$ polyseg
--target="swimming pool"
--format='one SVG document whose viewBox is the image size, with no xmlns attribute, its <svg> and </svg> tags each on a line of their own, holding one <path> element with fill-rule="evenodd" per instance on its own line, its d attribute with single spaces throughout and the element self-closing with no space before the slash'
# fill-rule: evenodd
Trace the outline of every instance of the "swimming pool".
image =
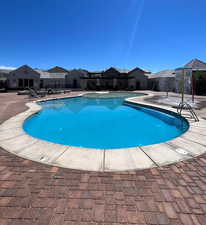
<svg viewBox="0 0 206 225">
<path fill-rule="evenodd" d="M 65 145 L 88 148 L 103 149 L 115 149 L 149 145 L 168 141 L 177 137 L 187 131 L 189 125 L 185 119 L 174 114 L 136 105 L 128 105 L 124 104 L 125 97 L 138 96 L 138 94 L 132 94 L 132 95 L 125 93 L 124 97 L 121 93 L 114 96 L 116 97 L 111 97 L 111 92 L 106 99 L 105 97 L 90 95 L 79 97 L 46 101 L 40 103 L 43 108 L 40 112 L 27 119 L 23 125 L 24 130 L 31 136 L 51 142 Z"/>
</svg>

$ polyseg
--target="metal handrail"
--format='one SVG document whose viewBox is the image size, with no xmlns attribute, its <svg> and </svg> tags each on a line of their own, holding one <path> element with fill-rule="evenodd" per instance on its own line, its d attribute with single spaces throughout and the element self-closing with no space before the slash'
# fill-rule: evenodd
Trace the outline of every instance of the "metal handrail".
<svg viewBox="0 0 206 225">
<path fill-rule="evenodd" d="M 190 113 L 192 117 L 195 121 L 196 122 L 200 121 L 199 120 L 195 112 L 191 106 L 191 105 L 186 102 L 180 102 L 180 103 L 177 108 L 177 113 L 181 115 L 182 115 L 182 110 L 188 110 Z"/>
</svg>

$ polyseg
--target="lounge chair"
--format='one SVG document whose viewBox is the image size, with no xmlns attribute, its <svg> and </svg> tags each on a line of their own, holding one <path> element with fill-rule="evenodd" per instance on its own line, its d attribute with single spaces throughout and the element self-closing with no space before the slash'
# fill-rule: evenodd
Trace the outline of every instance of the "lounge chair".
<svg viewBox="0 0 206 225">
<path fill-rule="evenodd" d="M 38 92 L 31 88 L 27 88 L 29 91 L 29 96 L 36 98 L 44 97 L 46 95 L 45 92 Z"/>
</svg>

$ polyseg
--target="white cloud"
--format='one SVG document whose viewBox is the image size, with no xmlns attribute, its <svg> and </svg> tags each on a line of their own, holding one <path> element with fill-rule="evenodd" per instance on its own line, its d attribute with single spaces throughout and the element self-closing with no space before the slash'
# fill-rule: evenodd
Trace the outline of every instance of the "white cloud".
<svg viewBox="0 0 206 225">
<path fill-rule="evenodd" d="M 0 66 L 0 69 L 5 70 L 15 70 L 17 68 L 13 67 L 5 66 Z"/>
</svg>

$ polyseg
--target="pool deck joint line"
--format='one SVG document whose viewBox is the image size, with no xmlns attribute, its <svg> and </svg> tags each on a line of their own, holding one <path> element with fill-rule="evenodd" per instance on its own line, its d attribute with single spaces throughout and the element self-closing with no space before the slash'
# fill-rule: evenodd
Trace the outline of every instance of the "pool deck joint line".
<svg viewBox="0 0 206 225">
<path fill-rule="evenodd" d="M 141 147 L 140 145 L 139 148 L 139 149 L 146 154 L 149 159 L 150 157 L 150 159 L 154 164 L 155 165 L 157 166 L 155 167 L 161 167 L 147 154 Z"/>
<path fill-rule="evenodd" d="M 115 171 L 122 171 L 139 170 L 162 166 L 193 158 L 203 154 L 206 152 L 206 136 L 203 134 L 206 133 L 206 121 L 200 117 L 200 122 L 196 122 L 188 120 L 190 126 L 188 131 L 175 139 L 163 143 L 145 146 L 121 149 L 98 149 L 82 148 L 57 144 L 34 138 L 25 133 L 22 127 L 23 124 L 26 119 L 34 114 L 39 112 L 42 108 L 37 102 L 58 99 L 64 99 L 61 97 L 59 98 L 50 98 L 27 103 L 29 109 L 9 119 L 0 125 L 0 146 L 7 151 L 23 158 L 35 161 L 41 163 L 60 167 L 80 170 L 108 172 Z M 150 94 L 148 95 L 129 98 L 124 101 L 128 103 L 138 104 L 165 110 L 172 112 L 176 111 L 175 109 L 165 105 L 159 106 L 156 104 L 147 102 L 146 99 L 151 97 L 154 95 Z M 70 98 L 82 96 L 83 94 L 79 95 L 73 96 Z M 187 154 L 183 154 L 183 150 L 187 152 Z"/>
</svg>

